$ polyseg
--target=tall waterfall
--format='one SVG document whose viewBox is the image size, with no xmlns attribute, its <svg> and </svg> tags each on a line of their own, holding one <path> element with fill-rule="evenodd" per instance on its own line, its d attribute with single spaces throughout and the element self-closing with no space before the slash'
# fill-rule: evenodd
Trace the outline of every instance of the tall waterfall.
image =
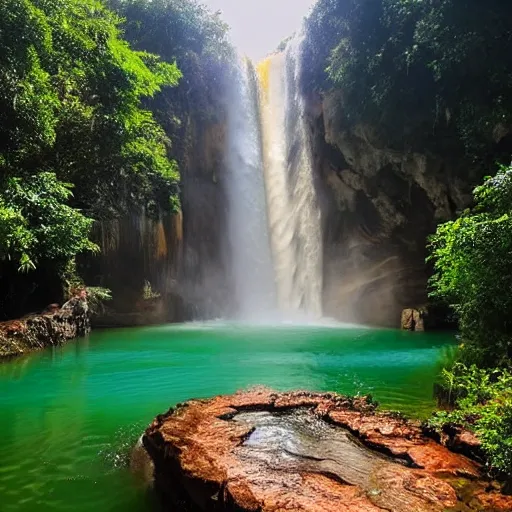
<svg viewBox="0 0 512 512">
<path fill-rule="evenodd" d="M 267 210 L 265 192 L 256 77 L 252 64 L 246 60 L 241 60 L 235 70 L 235 78 L 232 82 L 228 102 L 227 173 L 226 185 L 229 205 L 228 228 L 231 251 L 231 275 L 234 288 L 237 318 L 244 320 L 258 320 L 267 318 L 276 312 L 275 285 L 268 232 Z"/>
<path fill-rule="evenodd" d="M 229 229 L 234 287 L 239 319 L 268 318 L 277 314 L 285 318 L 319 318 L 322 313 L 322 241 L 320 212 L 313 180 L 311 147 L 305 119 L 305 103 L 299 90 L 301 38 L 295 38 L 284 53 L 274 54 L 258 66 L 258 77 L 247 60 L 238 66 L 236 79 L 230 92 L 228 110 L 227 186 L 229 202 Z"/>
<path fill-rule="evenodd" d="M 322 243 L 320 211 L 314 185 L 311 148 L 305 117 L 305 102 L 299 89 L 302 37 L 297 37 L 288 44 L 285 52 L 272 55 L 258 66 L 264 158 L 264 169 L 271 243 L 280 308 L 287 314 L 301 312 L 313 317 L 320 317 L 322 313 Z"/>
</svg>

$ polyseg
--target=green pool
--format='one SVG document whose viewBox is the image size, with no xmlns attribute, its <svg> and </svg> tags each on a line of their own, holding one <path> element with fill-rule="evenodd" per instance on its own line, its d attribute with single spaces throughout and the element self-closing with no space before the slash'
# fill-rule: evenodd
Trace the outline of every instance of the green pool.
<svg viewBox="0 0 512 512">
<path fill-rule="evenodd" d="M 155 504 L 126 468 L 124 453 L 154 416 L 177 402 L 194 397 L 204 397 L 262 384 L 281 390 L 304 388 L 352 394 L 372 394 L 384 407 L 402 410 L 411 415 L 424 416 L 433 409 L 432 386 L 439 360 L 454 342 L 453 335 L 408 333 L 392 330 L 376 330 L 347 326 L 247 326 L 215 323 L 193 324 L 94 332 L 90 337 L 53 350 L 49 350 L 0 364 L 0 508 L 1 512 L 66 511 L 120 512 L 154 510 Z"/>
</svg>

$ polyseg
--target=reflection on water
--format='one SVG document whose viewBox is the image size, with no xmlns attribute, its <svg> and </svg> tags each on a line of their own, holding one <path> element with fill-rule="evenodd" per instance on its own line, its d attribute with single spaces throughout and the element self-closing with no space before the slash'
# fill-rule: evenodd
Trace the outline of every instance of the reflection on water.
<svg viewBox="0 0 512 512">
<path fill-rule="evenodd" d="M 125 467 L 119 467 L 128 446 L 133 443 L 153 417 L 175 403 L 194 397 L 204 397 L 261 384 L 281 390 L 304 388 L 352 394 L 371 394 L 386 407 L 405 411 L 410 414 L 425 415 L 433 408 L 432 385 L 436 370 L 436 361 L 443 349 L 453 343 L 452 336 L 369 329 L 354 326 L 318 325 L 271 325 L 249 326 L 215 323 L 95 332 L 87 339 L 0 364 L 0 510 L 5 511 L 151 511 L 151 504 L 143 489 L 138 487 Z"/>
</svg>

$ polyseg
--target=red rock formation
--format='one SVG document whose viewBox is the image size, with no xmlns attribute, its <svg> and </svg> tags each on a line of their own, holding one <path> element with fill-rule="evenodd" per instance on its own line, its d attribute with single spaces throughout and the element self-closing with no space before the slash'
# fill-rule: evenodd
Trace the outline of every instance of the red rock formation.
<svg viewBox="0 0 512 512">
<path fill-rule="evenodd" d="M 292 511 L 327 512 L 375 512 L 384 510 L 397 512 L 472 511 L 512 511 L 512 497 L 502 495 L 496 490 L 487 491 L 490 483 L 483 478 L 478 464 L 423 435 L 420 425 L 391 414 L 375 412 L 375 407 L 364 398 L 351 399 L 333 394 L 319 394 L 303 392 L 276 393 L 264 388 L 206 400 L 192 400 L 157 418 L 146 431 L 142 441 L 155 466 L 155 486 L 168 508 L 179 503 L 180 510 L 277 512 Z"/>
<path fill-rule="evenodd" d="M 50 305 L 40 314 L 29 315 L 21 319 L 0 323 L 0 357 L 12 357 L 49 346 L 59 345 L 68 340 L 83 336 L 90 331 L 87 300 L 85 295 L 78 295 L 70 300 L 60 308 L 55 304 Z"/>
</svg>

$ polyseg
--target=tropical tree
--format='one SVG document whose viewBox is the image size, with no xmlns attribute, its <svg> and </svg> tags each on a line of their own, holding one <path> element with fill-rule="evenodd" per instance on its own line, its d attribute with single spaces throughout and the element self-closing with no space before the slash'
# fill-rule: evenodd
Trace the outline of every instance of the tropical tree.
<svg viewBox="0 0 512 512">
<path fill-rule="evenodd" d="M 465 212 L 456 220 L 440 225 L 430 241 L 431 257 L 434 263 L 435 273 L 431 279 L 432 295 L 438 299 L 447 301 L 457 312 L 464 344 L 462 357 L 467 362 L 489 367 L 505 365 L 510 365 L 512 354 L 512 254 L 512 167 L 500 167 L 497 174 L 475 189 L 475 206 Z"/>
<path fill-rule="evenodd" d="M 160 207 L 167 209 L 176 205 L 178 172 L 175 163 L 167 158 L 166 137 L 149 112 L 141 107 L 142 98 L 152 96 L 165 86 L 177 84 L 180 73 L 175 65 L 163 62 L 154 55 L 132 50 L 120 36 L 117 17 L 96 0 L 6 0 L 0 6 L 0 173 L 2 181 L 0 203 L 4 216 L 11 220 L 3 225 L 0 241 L 0 252 L 4 259 L 18 259 L 23 269 L 30 269 L 42 258 L 68 257 L 93 246 L 87 242 L 90 224 L 83 214 L 96 218 L 114 217 L 130 207 L 139 208 L 158 202 Z M 35 225 L 44 222 L 45 236 Z M 161 188 L 167 192 L 165 202 L 158 192 Z"/>
<path fill-rule="evenodd" d="M 502 141 L 512 120 L 512 62 L 509 55 L 512 44 L 512 4 L 496 0 L 484 3 L 474 0 L 319 0 L 306 23 L 308 45 L 305 53 L 306 67 L 304 87 L 314 87 L 324 90 L 338 88 L 343 96 L 343 110 L 348 124 L 369 123 L 380 131 L 382 140 L 400 149 L 427 150 L 467 157 L 469 163 L 479 165 L 483 168 L 493 162 L 501 148 L 508 159 L 507 148 L 496 147 Z"/>
</svg>

